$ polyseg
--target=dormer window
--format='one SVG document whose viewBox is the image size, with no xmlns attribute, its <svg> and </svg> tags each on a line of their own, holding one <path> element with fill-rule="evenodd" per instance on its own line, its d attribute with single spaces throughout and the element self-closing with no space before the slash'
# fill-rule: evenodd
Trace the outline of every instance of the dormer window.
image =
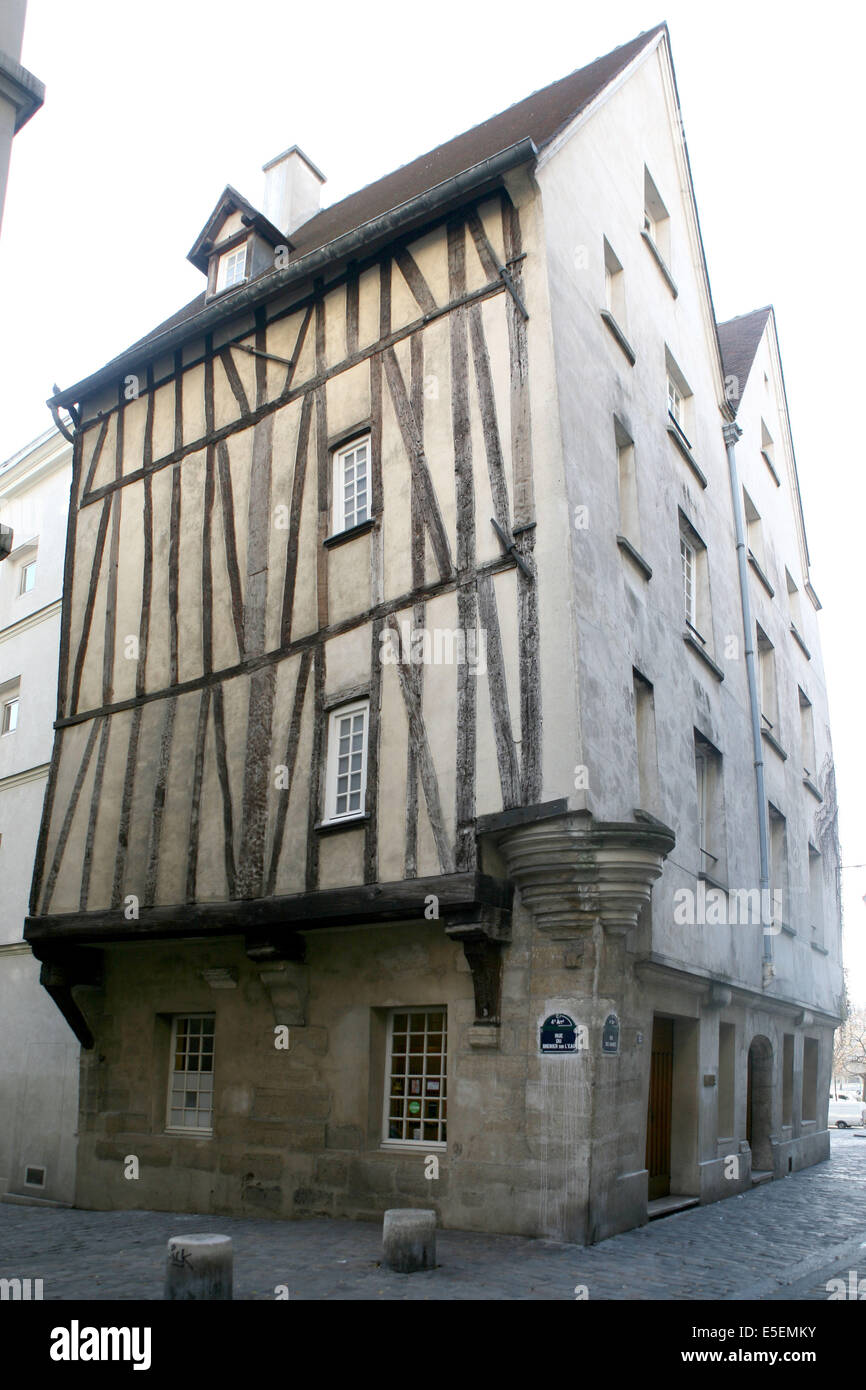
<svg viewBox="0 0 866 1390">
<path fill-rule="evenodd" d="M 246 277 L 247 243 L 245 242 L 220 256 L 217 269 L 215 292 L 219 293 L 243 282 Z"/>
</svg>

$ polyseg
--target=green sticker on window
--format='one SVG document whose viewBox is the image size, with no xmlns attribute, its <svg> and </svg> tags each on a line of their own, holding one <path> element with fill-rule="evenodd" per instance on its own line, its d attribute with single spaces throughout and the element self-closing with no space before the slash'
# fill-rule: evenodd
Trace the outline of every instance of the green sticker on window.
<svg viewBox="0 0 866 1390">
<path fill-rule="evenodd" d="M 420 1102 L 416 1101 L 410 1101 L 408 1108 L 410 1114 L 415 1115 L 419 1114 L 421 1107 Z"/>
</svg>

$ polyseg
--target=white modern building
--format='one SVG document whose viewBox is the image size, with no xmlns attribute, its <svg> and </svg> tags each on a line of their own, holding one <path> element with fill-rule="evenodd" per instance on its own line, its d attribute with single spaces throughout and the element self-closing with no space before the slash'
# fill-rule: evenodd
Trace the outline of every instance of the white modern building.
<svg viewBox="0 0 866 1390">
<path fill-rule="evenodd" d="M 79 1047 L 39 983 L 40 969 L 22 935 L 53 738 L 64 555 L 72 449 L 60 433 L 53 428 L 0 466 L 0 521 L 14 531 L 13 550 L 0 567 L 0 1196 L 22 1199 L 71 1202 L 74 1192 L 76 1119 Z"/>
</svg>

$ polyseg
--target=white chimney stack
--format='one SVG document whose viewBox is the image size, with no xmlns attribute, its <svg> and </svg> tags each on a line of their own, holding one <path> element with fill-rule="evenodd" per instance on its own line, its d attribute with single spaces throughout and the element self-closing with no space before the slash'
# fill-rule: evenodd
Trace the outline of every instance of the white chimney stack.
<svg viewBox="0 0 866 1390">
<path fill-rule="evenodd" d="M 288 237 L 295 230 L 319 211 L 321 190 L 325 177 L 297 146 L 293 146 L 264 165 L 265 183 L 263 212 L 270 222 Z"/>
</svg>

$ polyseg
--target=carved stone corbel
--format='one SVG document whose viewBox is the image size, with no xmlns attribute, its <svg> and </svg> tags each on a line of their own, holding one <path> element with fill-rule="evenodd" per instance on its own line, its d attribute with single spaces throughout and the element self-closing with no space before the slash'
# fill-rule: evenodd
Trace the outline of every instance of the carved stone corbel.
<svg viewBox="0 0 866 1390">
<path fill-rule="evenodd" d="M 295 932 L 278 935 L 247 934 L 245 948 L 247 957 L 260 966 L 259 978 L 269 997 L 275 1022 L 283 1026 L 306 1027 L 309 990 L 309 967 L 304 963 L 306 947 L 305 939 Z"/>
<path fill-rule="evenodd" d="M 511 938 L 511 925 L 510 910 L 486 906 L 470 913 L 460 914 L 449 919 L 446 926 L 446 934 L 452 939 L 461 942 L 472 976 L 475 1001 L 475 1025 L 488 1028 L 500 1026 L 501 996 L 502 948 Z"/>
<path fill-rule="evenodd" d="M 496 840 L 512 878 L 539 929 L 555 937 L 568 938 L 590 930 L 598 920 L 609 934 L 624 935 L 636 926 L 641 909 L 650 901 L 652 885 L 661 874 L 665 858 L 675 845 L 675 833 L 657 820 L 624 823 L 598 822 L 584 812 L 572 812 L 505 831 Z"/>
</svg>

